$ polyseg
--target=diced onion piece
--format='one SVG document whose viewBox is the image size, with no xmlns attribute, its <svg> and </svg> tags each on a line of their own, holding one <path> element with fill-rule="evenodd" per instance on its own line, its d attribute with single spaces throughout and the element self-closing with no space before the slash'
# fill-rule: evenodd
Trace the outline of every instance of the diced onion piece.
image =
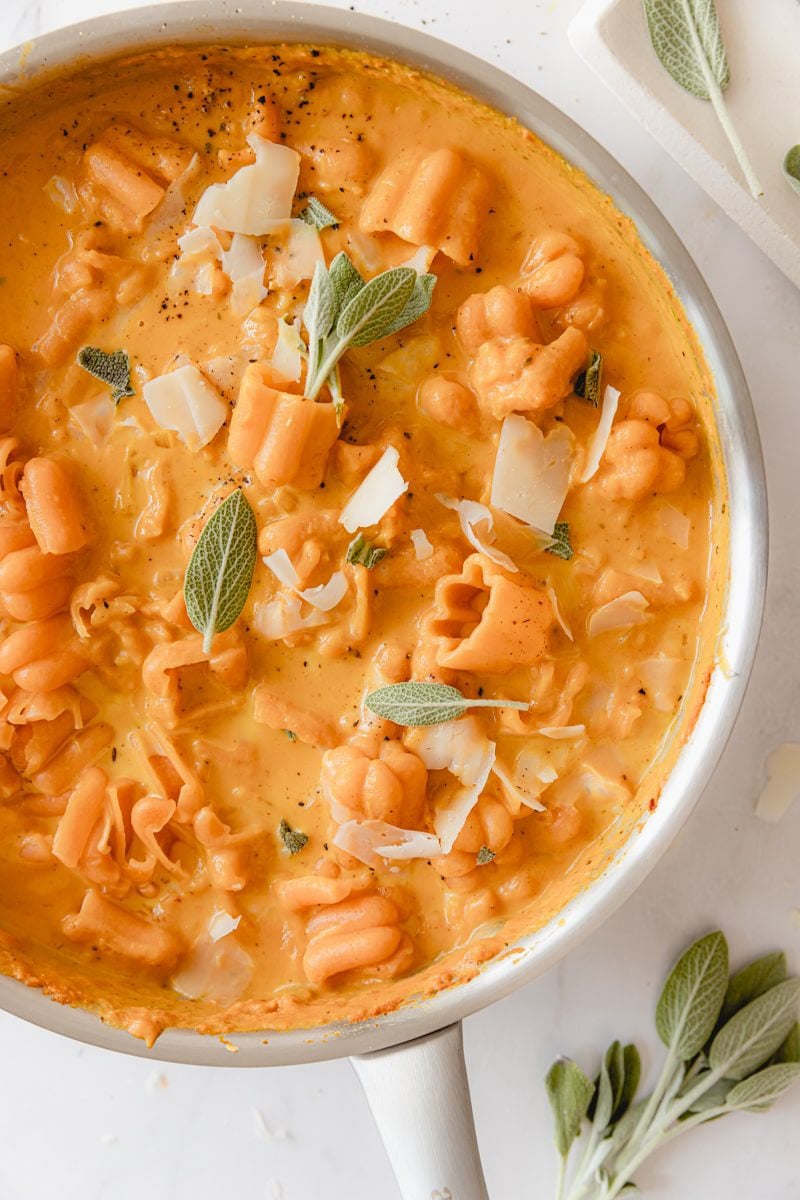
<svg viewBox="0 0 800 1200">
<path fill-rule="evenodd" d="M 184 365 L 175 370 L 146 382 L 143 387 L 144 398 L 155 422 L 162 428 L 174 430 L 185 444 L 191 449 L 197 450 L 209 443 L 223 424 L 228 414 L 228 407 L 217 392 L 194 365 Z"/>
<path fill-rule="evenodd" d="M 570 641 L 574 640 L 573 634 L 569 625 L 566 621 L 561 612 L 556 591 L 551 579 L 546 579 L 546 591 L 551 603 L 552 610 L 557 621 L 563 631 Z"/>
<path fill-rule="evenodd" d="M 423 561 L 431 557 L 434 552 L 433 546 L 423 529 L 419 528 L 411 531 L 410 536 L 414 549 L 417 560 Z"/>
<path fill-rule="evenodd" d="M 324 255 L 319 232 L 304 221 L 293 217 L 288 223 L 288 235 L 284 244 L 272 257 L 274 283 L 280 288 L 290 288 L 304 280 L 312 278 L 318 261 L 324 264 Z"/>
<path fill-rule="evenodd" d="M 376 525 L 392 505 L 408 488 L 408 482 L 404 480 L 398 468 L 399 453 L 395 447 L 388 446 L 379 460 L 373 467 L 350 498 L 340 514 L 339 521 L 349 533 L 354 533 L 357 529 Z"/>
<path fill-rule="evenodd" d="M 116 408 L 109 395 L 105 394 L 71 407 L 69 411 L 70 416 L 77 424 L 81 430 L 92 443 L 98 447 L 103 446 L 113 427 Z"/>
<path fill-rule="evenodd" d="M 406 861 L 416 858 L 426 859 L 437 856 L 442 853 L 441 843 L 436 836 L 428 832 L 404 829 L 379 820 L 356 821 L 348 820 L 337 829 L 332 839 L 333 845 L 371 867 L 382 866 L 381 860 Z"/>
<path fill-rule="evenodd" d="M 313 607 L 323 612 L 329 612 L 339 604 L 347 592 L 348 586 L 346 578 L 342 571 L 336 571 L 325 584 L 298 592 L 299 597 Z"/>
<path fill-rule="evenodd" d="M 226 1008 L 236 1002 L 246 990 L 252 980 L 255 968 L 253 961 L 232 936 L 218 942 L 202 937 L 195 944 L 186 957 L 180 969 L 170 982 L 174 990 L 190 999 L 207 999 Z"/>
<path fill-rule="evenodd" d="M 684 664 L 680 659 L 661 654 L 640 662 L 638 669 L 639 678 L 656 710 L 662 712 L 673 712 L 677 706 L 683 686 Z"/>
<path fill-rule="evenodd" d="M 598 607 L 590 613 L 587 622 L 587 632 L 591 638 L 607 632 L 641 623 L 648 619 L 646 611 L 650 604 L 640 591 L 629 591 Z"/>
<path fill-rule="evenodd" d="M 271 142 L 254 133 L 246 139 L 256 155 L 256 161 L 241 168 L 226 182 L 210 185 L 200 198 L 192 219 L 196 225 L 212 226 L 234 233 L 261 236 L 272 231 L 281 223 L 288 223 L 291 215 L 291 206 L 299 175 L 300 155 L 286 145 Z"/>
<path fill-rule="evenodd" d="M 442 854 L 447 854 L 452 848 L 468 816 L 485 787 L 495 762 L 495 743 L 488 739 L 475 717 L 469 716 L 456 720 L 416 730 L 406 740 L 429 770 L 448 770 L 463 785 L 436 803 L 433 824 L 441 842 Z"/>
<path fill-rule="evenodd" d="M 436 247 L 428 245 L 421 245 L 409 259 L 398 265 L 412 268 L 419 274 L 424 274 L 429 272 L 433 261 L 438 251 Z"/>
<path fill-rule="evenodd" d="M 581 478 L 582 483 L 588 482 L 597 471 L 607 444 L 616 414 L 621 393 L 614 387 L 607 385 L 604 390 L 600 419 L 590 446 L 585 468 Z"/>
<path fill-rule="evenodd" d="M 304 616 L 301 612 L 301 599 L 295 595 L 278 594 L 266 601 L 254 604 L 254 623 L 257 630 L 265 637 L 271 640 L 279 640 L 306 629 L 316 627 L 327 623 L 327 619 L 321 611 L 315 610 Z"/>
<path fill-rule="evenodd" d="M 769 823 L 774 823 L 782 819 L 793 803 L 800 795 L 800 743 L 782 743 L 774 748 L 768 756 L 766 765 L 768 781 L 760 793 L 755 811 L 756 816 Z"/>
<path fill-rule="evenodd" d="M 292 323 L 281 317 L 277 321 L 278 333 L 276 344 L 271 357 L 271 366 L 284 380 L 294 382 L 300 380 L 302 369 L 302 359 L 305 349 L 305 345 L 300 334 L 300 322 L 298 318 Z"/>
<path fill-rule="evenodd" d="M 513 414 L 503 420 L 493 471 L 491 501 L 493 505 L 548 535 L 552 534 L 568 491 L 574 441 L 572 432 L 563 424 L 545 436 L 534 423 L 519 415 Z"/>
<path fill-rule="evenodd" d="M 576 724 L 568 726 L 560 726 L 542 727 L 536 731 L 540 735 L 553 740 L 570 739 L 582 736 L 585 732 L 585 724 Z"/>
<path fill-rule="evenodd" d="M 490 509 L 480 502 L 469 500 L 458 500 L 438 493 L 435 498 L 445 507 L 457 512 L 461 529 L 466 539 L 476 550 L 485 555 L 496 564 L 512 572 L 517 572 L 518 568 L 510 557 L 481 539 L 475 531 L 475 526 L 485 523 L 487 528 L 487 536 L 493 536 L 494 519 Z"/>
<path fill-rule="evenodd" d="M 267 567 L 283 585 L 293 590 L 298 589 L 300 581 L 295 568 L 287 552 L 283 547 L 264 557 L 263 561 Z"/>
<path fill-rule="evenodd" d="M 207 928 L 208 934 L 212 942 L 216 942 L 233 932 L 238 928 L 241 920 L 241 916 L 234 917 L 225 910 L 216 910 L 209 920 Z"/>
<path fill-rule="evenodd" d="M 682 549 L 688 549 L 691 529 L 691 521 L 689 517 L 671 504 L 665 504 L 660 510 L 660 519 L 662 527 L 669 538 Z"/>
</svg>

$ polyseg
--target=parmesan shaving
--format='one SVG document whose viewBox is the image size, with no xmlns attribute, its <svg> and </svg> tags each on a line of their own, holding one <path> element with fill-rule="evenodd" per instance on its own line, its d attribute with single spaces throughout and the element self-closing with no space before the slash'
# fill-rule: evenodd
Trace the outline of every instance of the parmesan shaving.
<svg viewBox="0 0 800 1200">
<path fill-rule="evenodd" d="M 560 726 L 542 727 L 536 731 L 540 735 L 553 740 L 568 739 L 576 738 L 582 736 L 585 732 L 585 724 L 575 724 L 568 726 Z"/>
<path fill-rule="evenodd" d="M 408 488 L 408 482 L 404 480 L 398 468 L 399 452 L 393 446 L 388 446 L 379 460 L 372 468 L 348 501 L 340 515 L 339 521 L 349 533 L 354 533 L 357 529 L 376 525 L 392 505 Z"/>
<path fill-rule="evenodd" d="M 265 265 L 260 245 L 256 240 L 241 233 L 234 233 L 230 248 L 221 255 L 222 267 L 232 284 L 230 303 L 234 315 L 241 317 L 247 316 L 267 295 L 267 289 L 264 285 L 264 277 Z"/>
<path fill-rule="evenodd" d="M 385 864 L 380 860 L 406 861 L 416 858 L 427 859 L 442 854 L 442 845 L 436 836 L 428 832 L 404 829 L 380 820 L 370 820 L 364 821 L 348 820 L 337 829 L 332 839 L 334 845 L 370 867 L 378 867 Z"/>
<path fill-rule="evenodd" d="M 571 431 L 563 424 L 545 436 L 534 423 L 515 413 L 505 418 L 500 433 L 492 479 L 491 504 L 548 535 L 552 534 L 568 491 L 574 441 Z"/>
<path fill-rule="evenodd" d="M 620 397 L 620 392 L 608 384 L 604 391 L 600 419 L 590 446 L 585 468 L 581 478 L 581 483 L 586 483 L 594 476 L 598 469 L 607 444 L 616 414 Z"/>
<path fill-rule="evenodd" d="M 192 218 L 196 225 L 212 226 L 234 233 L 261 236 L 273 231 L 282 224 L 288 224 L 291 216 L 291 206 L 299 175 L 300 155 L 286 145 L 271 142 L 255 134 L 250 134 L 246 140 L 255 154 L 256 161 L 241 168 L 226 182 L 210 185 L 201 196 Z"/>
<path fill-rule="evenodd" d="M 767 759 L 766 766 L 768 781 L 760 793 L 754 814 L 765 822 L 775 823 L 782 819 L 796 799 L 800 796 L 800 743 L 782 743 L 772 750 Z"/>
<path fill-rule="evenodd" d="M 238 1000 L 250 984 L 255 970 L 253 961 L 232 936 L 216 942 L 202 936 L 194 945 L 184 960 L 180 970 L 171 980 L 171 985 L 176 992 L 190 999 L 207 999 L 226 1008 Z"/>
<path fill-rule="evenodd" d="M 215 389 L 194 365 L 184 365 L 175 370 L 146 382 L 143 387 L 143 396 L 153 418 L 160 427 L 175 431 L 188 448 L 196 450 L 208 444 L 222 426 L 228 414 L 228 407 Z"/>
<path fill-rule="evenodd" d="M 203 373 L 210 379 L 221 392 L 233 394 L 237 393 L 240 385 L 241 377 L 245 365 L 241 358 L 227 355 L 220 355 L 202 364 Z"/>
<path fill-rule="evenodd" d="M 278 333 L 276 344 L 271 357 L 271 367 L 286 381 L 296 382 L 300 380 L 302 369 L 302 361 L 305 350 L 305 345 L 300 335 L 300 321 L 297 317 L 292 324 L 285 319 L 281 317 L 277 321 Z"/>
<path fill-rule="evenodd" d="M 280 548 L 264 558 L 264 563 L 268 568 L 283 585 L 293 591 L 300 600 L 323 612 L 328 612 L 338 605 L 348 590 L 347 579 L 342 571 L 335 571 L 325 584 L 299 591 L 299 576 L 285 548 Z"/>
<path fill-rule="evenodd" d="M 484 504 L 470 500 L 458 500 L 438 493 L 435 498 L 445 507 L 457 512 L 462 532 L 467 541 L 478 551 L 483 554 L 496 564 L 512 572 L 517 572 L 518 569 L 511 558 L 481 539 L 475 531 L 475 526 L 484 523 L 487 527 L 487 537 L 493 536 L 494 519 L 490 509 Z"/>
<path fill-rule="evenodd" d="M 438 252 L 436 247 L 428 245 L 421 245 L 411 257 L 398 265 L 411 268 L 419 274 L 423 274 L 428 273 L 435 257 Z"/>
<path fill-rule="evenodd" d="M 633 576 L 654 584 L 659 585 L 663 583 L 663 579 L 660 572 L 656 566 L 648 562 L 642 562 L 634 565 L 628 568 L 628 573 Z"/>
<path fill-rule="evenodd" d="M 89 440 L 97 447 L 103 446 L 113 427 L 116 408 L 109 395 L 105 394 L 71 407 L 68 413 Z"/>
<path fill-rule="evenodd" d="M 683 662 L 679 659 L 661 654 L 640 662 L 638 670 L 639 678 L 656 710 L 662 712 L 670 712 L 677 708 L 683 685 Z"/>
<path fill-rule="evenodd" d="M 64 176 L 54 175 L 46 183 L 43 190 L 50 200 L 57 205 L 67 214 L 72 214 L 77 209 L 78 199 L 73 183 Z"/>
<path fill-rule="evenodd" d="M 214 943 L 238 929 L 241 919 L 240 915 L 234 918 L 226 910 L 216 910 L 209 920 L 207 928 L 209 937 Z"/>
<path fill-rule="evenodd" d="M 325 263 L 319 232 L 304 221 L 294 218 L 288 222 L 288 236 L 283 246 L 276 250 L 271 257 L 272 270 L 270 274 L 278 288 L 288 289 L 313 276 L 317 262 Z"/>
<path fill-rule="evenodd" d="M 410 536 L 414 548 L 416 559 L 422 561 L 431 557 L 434 552 L 433 546 L 422 528 L 411 531 Z"/>
<path fill-rule="evenodd" d="M 640 591 L 632 590 L 592 610 L 587 621 L 587 631 L 590 638 L 604 633 L 642 623 L 648 619 L 647 610 L 649 603 Z"/>
<path fill-rule="evenodd" d="M 300 581 L 295 568 L 285 548 L 280 548 L 262 559 L 267 567 L 283 585 L 293 590 L 298 589 Z"/>
<path fill-rule="evenodd" d="M 516 811 L 511 815 L 517 815 L 523 806 L 535 811 L 545 811 L 545 806 L 532 794 L 518 786 L 513 777 L 496 761 L 492 769 L 499 780 L 508 797 L 516 806 Z"/>
<path fill-rule="evenodd" d="M 415 730 L 406 740 L 429 770 L 448 770 L 463 786 L 436 802 L 433 823 L 440 840 L 443 854 L 447 854 L 452 848 L 468 816 L 485 787 L 495 762 L 495 743 L 487 738 L 475 717 L 469 716 L 457 720 Z"/>
<path fill-rule="evenodd" d="M 267 601 L 254 604 L 254 623 L 257 630 L 265 637 L 271 640 L 279 640 L 298 632 L 325 624 L 327 619 L 322 612 L 315 610 L 304 616 L 301 612 L 301 601 L 299 596 L 279 594 Z"/>
<path fill-rule="evenodd" d="M 554 615 L 561 628 L 570 641 L 574 641 L 573 634 L 569 625 L 566 621 L 561 612 L 557 594 L 554 585 L 549 577 L 546 581 L 546 591 L 549 598 Z"/>
<path fill-rule="evenodd" d="M 688 549 L 691 529 L 691 519 L 671 504 L 667 504 L 662 507 L 659 515 L 662 527 L 669 538 L 682 549 Z"/>
</svg>

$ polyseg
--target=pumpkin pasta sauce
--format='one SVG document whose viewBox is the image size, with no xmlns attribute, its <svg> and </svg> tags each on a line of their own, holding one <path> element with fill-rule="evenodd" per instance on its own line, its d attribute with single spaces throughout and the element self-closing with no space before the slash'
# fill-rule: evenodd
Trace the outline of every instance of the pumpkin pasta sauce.
<svg viewBox="0 0 800 1200">
<path fill-rule="evenodd" d="M 703 700 L 727 564 L 710 380 L 696 340 L 665 277 L 611 201 L 522 127 L 446 85 L 391 62 L 330 48 L 275 47 L 154 52 L 54 79 L 13 97 L 0 118 L 4 169 L 0 333 L 19 363 L 15 446 L 6 443 L 2 523 L 44 551 L 22 465 L 33 457 L 62 461 L 85 512 L 86 542 L 63 556 L 66 595 L 52 636 L 85 659 L 58 690 L 27 690 L 11 670 L 3 678 L 0 908 L 2 968 L 151 1041 L 166 1024 L 220 1031 L 309 1025 L 378 1013 L 467 977 L 521 933 L 540 926 L 601 870 L 658 796 L 662 779 Z M 279 233 L 257 237 L 270 293 L 242 309 L 218 260 L 179 251 L 200 196 L 251 161 L 248 132 L 295 149 L 301 157 L 293 214 L 314 194 L 337 219 L 318 236 L 327 264 L 343 249 L 367 279 L 431 245 L 436 283 L 430 311 L 401 332 L 345 354 L 340 367 L 347 419 L 314 487 L 268 484 L 230 455 L 227 443 L 243 373 L 275 368 L 276 318 L 301 315 L 311 271 L 291 268 L 292 247 Z M 477 708 L 469 720 L 498 763 L 453 848 L 434 858 L 360 860 L 333 843 L 344 817 L 427 831 L 458 788 L 451 770 L 424 766 L 426 731 L 402 730 L 363 709 L 366 692 L 410 677 L 454 684 L 466 695 L 534 701 L 530 712 Z M 493 504 L 495 542 L 483 522 L 478 552 L 438 497 L 489 502 L 502 422 L 517 414 L 547 434 L 572 430 L 569 485 L 561 513 L 575 552 L 570 561 L 546 551 L 529 527 Z M 215 639 L 221 659 L 175 666 L 171 648 L 195 636 L 179 599 L 188 557 L 209 511 L 241 485 L 259 524 L 259 556 L 251 593 L 234 630 Z M 193 363 L 226 406 L 223 427 L 200 449 L 157 424 L 143 397 L 144 383 Z M 458 665 L 497 575 L 537 597 L 547 616 L 542 648 L 516 653 L 504 632 L 478 666 Z M 348 565 L 341 509 L 389 446 L 409 490 L 364 532 L 388 553 L 373 569 Z M 343 573 L 348 592 L 328 613 L 303 606 L 318 623 L 270 637 L 292 594 L 262 561 L 283 548 L 307 588 Z M 602 352 L 602 386 L 622 393 L 598 472 L 582 484 L 600 412 L 571 388 L 590 349 Z M 128 352 L 134 393 L 109 412 L 108 388 L 75 364 L 83 345 Z M 103 818 L 78 848 L 65 846 L 77 787 L 98 794 Z M 530 381 L 541 342 L 575 358 Z M 443 578 L 475 607 L 459 634 Z M 133 199 L 100 166 L 121 159 L 137 182 Z M 278 832 L 281 819 L 309 840 L 290 855 Z M 422 772 L 424 805 L 404 827 L 413 789 Z M 341 937 L 362 956 L 339 972 Z M 433 555 L 418 558 L 410 534 L 423 530 Z M 26 626 L 9 610 L 6 633 Z M 519 570 L 495 565 L 497 551 Z"/>
</svg>

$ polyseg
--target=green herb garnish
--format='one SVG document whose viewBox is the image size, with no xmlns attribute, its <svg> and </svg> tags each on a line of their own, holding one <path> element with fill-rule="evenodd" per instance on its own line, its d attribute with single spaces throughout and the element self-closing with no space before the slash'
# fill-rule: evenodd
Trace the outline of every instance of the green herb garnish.
<svg viewBox="0 0 800 1200">
<path fill-rule="evenodd" d="M 659 60 L 675 81 L 688 92 L 711 103 L 738 161 L 752 195 L 757 198 L 762 194 L 762 189 L 731 120 L 722 95 L 730 83 L 730 72 L 714 0 L 642 0 L 651 42 Z"/>
<path fill-rule="evenodd" d="M 292 829 L 285 819 L 281 819 L 278 832 L 284 844 L 290 855 L 298 854 L 309 841 L 309 836 L 300 831 Z"/>
<path fill-rule="evenodd" d="M 308 335 L 309 355 L 305 396 L 315 400 L 325 383 L 329 382 L 341 357 L 350 346 L 358 348 L 384 338 L 414 322 L 428 310 L 436 280 L 433 274 L 418 275 L 410 266 L 392 268 L 366 282 L 344 252 L 339 252 L 328 269 L 321 262 L 316 265 L 303 318 Z"/>
<path fill-rule="evenodd" d="M 473 699 L 464 697 L 458 689 L 444 684 L 413 681 L 387 685 L 367 695 L 364 703 L 373 713 L 398 725 L 409 727 L 421 727 L 443 723 L 463 716 L 471 707 L 501 707 L 528 710 L 530 703 L 503 699 Z"/>
<path fill-rule="evenodd" d="M 553 534 L 553 544 L 546 547 L 547 552 L 568 561 L 572 558 L 574 553 L 570 538 L 569 525 L 567 522 L 557 522 L 554 527 Z"/>
<path fill-rule="evenodd" d="M 130 362 L 127 352 L 121 349 L 110 353 L 94 346 L 85 346 L 78 351 L 77 363 L 92 376 L 110 387 L 114 403 L 118 404 L 124 397 L 133 397 L 135 393 L 131 385 Z"/>
<path fill-rule="evenodd" d="M 308 198 L 307 206 L 298 214 L 299 218 L 316 230 L 321 231 L 329 227 L 338 228 L 339 221 L 330 210 L 318 199 L 313 195 Z"/>
<path fill-rule="evenodd" d="M 595 407 L 599 407 L 602 369 L 602 355 L 597 351 L 592 349 L 586 368 L 576 376 L 573 390 L 576 395 L 584 399 Z"/>
<path fill-rule="evenodd" d="M 289 741 L 293 742 L 297 741 L 297 736 L 295 732 L 289 729 L 285 729 L 284 732 Z"/>
<path fill-rule="evenodd" d="M 476 857 L 476 862 L 478 866 L 482 866 L 491 862 L 496 856 L 494 851 L 493 851 L 485 845 L 480 847 Z"/>
<path fill-rule="evenodd" d="M 346 555 L 346 563 L 364 565 L 369 571 L 387 555 L 387 549 L 373 544 L 360 532 L 349 545 Z"/>
<path fill-rule="evenodd" d="M 728 943 L 719 931 L 699 939 L 684 952 L 669 975 L 657 1005 L 654 1023 L 668 1054 L 651 1095 L 636 1102 L 641 1062 L 636 1046 L 613 1043 L 605 1055 L 594 1083 L 572 1059 L 558 1059 L 544 1081 L 555 1119 L 555 1140 L 561 1163 L 556 1200 L 611 1200 L 636 1188 L 632 1177 L 649 1155 L 687 1130 L 735 1111 L 764 1111 L 800 1077 L 800 1027 L 797 1022 L 800 980 L 787 977 L 785 955 L 769 954 L 728 978 Z M 590 1122 L 582 1154 L 568 1182 L 568 1159 L 573 1144 L 581 1135 L 585 1119 Z"/>
<path fill-rule="evenodd" d="M 782 164 L 784 176 L 789 184 L 795 191 L 800 192 L 800 144 L 792 147 L 786 154 Z"/>
<path fill-rule="evenodd" d="M 255 516 L 241 489 L 237 489 L 222 502 L 205 524 L 187 567 L 184 584 L 184 597 L 189 618 L 196 629 L 204 635 L 204 652 L 209 654 L 214 635 L 230 628 L 241 613 L 250 591 L 257 555 L 257 530 Z"/>
</svg>

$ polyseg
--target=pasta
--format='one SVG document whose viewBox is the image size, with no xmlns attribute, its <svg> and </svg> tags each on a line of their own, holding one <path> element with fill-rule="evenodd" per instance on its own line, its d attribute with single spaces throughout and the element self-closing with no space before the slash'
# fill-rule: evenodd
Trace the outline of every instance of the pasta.
<svg viewBox="0 0 800 1200">
<path fill-rule="evenodd" d="M 8 970 L 151 1041 L 169 1024 L 218 1034 L 365 1019 L 464 979 L 521 934 L 540 926 L 597 875 L 649 807 L 702 700 L 725 572 L 724 485 L 716 461 L 712 387 L 692 332 L 667 281 L 613 205 L 532 135 L 440 81 L 351 51 L 296 46 L 171 49 L 86 68 L 0 106 L 0 143 L 14 169 L 0 177 L 7 246 L 0 296 L 0 937 L 9 937 Z M 391 701 L 406 682 L 436 684 L 459 714 L 427 724 Z"/>
</svg>

